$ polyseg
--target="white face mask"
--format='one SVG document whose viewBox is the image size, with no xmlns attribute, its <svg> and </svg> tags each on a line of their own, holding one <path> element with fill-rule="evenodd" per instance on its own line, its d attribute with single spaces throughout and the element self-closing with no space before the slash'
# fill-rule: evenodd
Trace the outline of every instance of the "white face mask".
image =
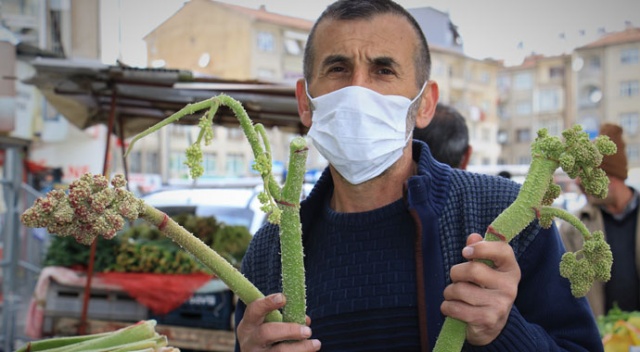
<svg viewBox="0 0 640 352">
<path fill-rule="evenodd" d="M 312 99 L 307 90 L 307 95 L 310 99 L 312 112 L 312 125 L 308 133 L 314 145 L 336 170 L 350 183 L 356 185 L 375 178 L 392 165 L 400 158 L 411 134 L 407 124 L 408 112 L 412 104 L 418 100 L 425 88 L 426 82 L 420 92 L 413 100 L 397 95 L 383 95 L 361 86 L 349 86 Z"/>
</svg>

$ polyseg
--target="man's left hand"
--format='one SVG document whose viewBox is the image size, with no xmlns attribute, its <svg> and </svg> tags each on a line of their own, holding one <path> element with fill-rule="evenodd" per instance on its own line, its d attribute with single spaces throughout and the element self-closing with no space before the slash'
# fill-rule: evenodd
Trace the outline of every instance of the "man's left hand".
<svg viewBox="0 0 640 352">
<path fill-rule="evenodd" d="M 452 282 L 444 291 L 444 301 L 441 306 L 441 310 L 444 315 L 467 322 L 467 330 L 466 337 L 468 342 L 473 345 L 480 346 L 487 345 L 497 338 L 506 324 L 511 309 L 517 295 L 521 272 L 513 251 L 510 245 L 505 242 L 483 241 L 482 236 L 474 233 L 469 236 L 465 247 L 462 252 L 463 256 L 470 261 L 453 266 L 450 273 Z M 493 268 L 476 259 L 491 260 L 494 264 Z"/>
</svg>

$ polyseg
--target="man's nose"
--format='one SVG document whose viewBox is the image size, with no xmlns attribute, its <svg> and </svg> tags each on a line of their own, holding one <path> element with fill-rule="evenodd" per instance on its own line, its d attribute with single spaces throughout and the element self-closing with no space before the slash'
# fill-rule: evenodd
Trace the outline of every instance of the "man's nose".
<svg viewBox="0 0 640 352">
<path fill-rule="evenodd" d="M 350 85 L 353 86 L 359 86 L 367 88 L 372 88 L 371 85 L 371 78 L 367 70 L 363 69 L 354 69 L 351 79 Z"/>
</svg>

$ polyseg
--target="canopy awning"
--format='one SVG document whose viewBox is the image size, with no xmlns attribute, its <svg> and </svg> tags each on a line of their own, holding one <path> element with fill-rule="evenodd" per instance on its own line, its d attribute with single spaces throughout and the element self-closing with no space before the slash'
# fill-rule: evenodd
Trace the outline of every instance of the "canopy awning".
<svg viewBox="0 0 640 352">
<path fill-rule="evenodd" d="M 299 120 L 294 86 L 269 83 L 257 81 L 235 81 L 210 78 L 194 78 L 191 71 L 125 67 L 105 65 L 94 61 L 84 61 L 67 59 L 39 58 L 31 62 L 37 72 L 24 82 L 36 86 L 55 109 L 74 125 L 81 129 L 108 122 L 111 113 L 114 113 L 117 120 L 116 126 L 122 126 L 125 137 L 133 136 L 176 112 L 188 104 L 204 100 L 223 93 L 241 102 L 254 123 L 260 123 L 267 127 L 277 127 L 292 132 L 302 134 L 306 133 L 306 129 Z M 215 124 L 227 126 L 238 126 L 238 121 L 229 108 L 221 107 L 214 120 Z M 204 112 L 186 115 L 178 122 L 184 124 L 196 124 Z"/>
</svg>

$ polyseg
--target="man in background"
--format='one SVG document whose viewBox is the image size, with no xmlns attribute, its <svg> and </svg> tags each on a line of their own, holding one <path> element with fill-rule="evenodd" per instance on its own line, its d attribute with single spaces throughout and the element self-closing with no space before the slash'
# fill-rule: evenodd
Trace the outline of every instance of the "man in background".
<svg viewBox="0 0 640 352">
<path fill-rule="evenodd" d="M 596 282 L 587 296 L 593 312 L 596 317 L 604 314 L 616 304 L 624 311 L 640 310 L 640 258 L 637 254 L 637 247 L 640 243 L 640 228 L 638 223 L 639 203 L 638 191 L 625 184 L 628 174 L 626 154 L 622 128 L 617 125 L 606 123 L 601 126 L 599 134 L 608 136 L 617 146 L 616 155 L 604 156 L 601 166 L 609 178 L 608 194 L 603 200 L 587 194 L 588 203 L 575 214 L 584 223 L 591 232 L 598 230 L 603 231 L 613 253 L 613 263 L 610 280 L 606 283 Z M 582 247 L 582 236 L 574 227 L 567 223 L 562 223 L 560 230 L 563 240 L 568 251 L 574 252 Z M 582 188 L 578 179 L 578 185 Z"/>
<path fill-rule="evenodd" d="M 466 169 L 471 157 L 472 148 L 469 144 L 469 134 L 465 119 L 457 110 L 450 106 L 438 102 L 432 121 L 426 128 L 414 128 L 414 138 L 422 141 L 428 144 L 430 150 L 435 159 L 443 163 L 447 164 L 453 168 Z"/>
</svg>

